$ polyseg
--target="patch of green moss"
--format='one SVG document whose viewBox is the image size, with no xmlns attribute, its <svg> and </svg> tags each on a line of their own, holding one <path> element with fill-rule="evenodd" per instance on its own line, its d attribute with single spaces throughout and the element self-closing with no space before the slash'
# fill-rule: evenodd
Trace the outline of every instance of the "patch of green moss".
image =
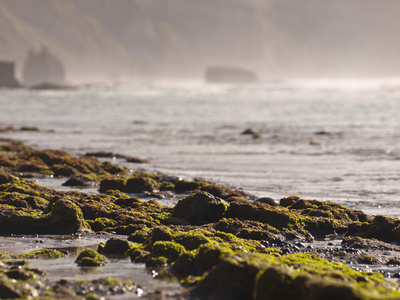
<svg viewBox="0 0 400 300">
<path fill-rule="evenodd" d="M 19 258 L 30 259 L 54 259 L 63 257 L 67 256 L 66 254 L 54 249 L 46 249 L 48 248 L 23 254 L 18 255 Z"/>
<path fill-rule="evenodd" d="M 5 260 L 3 259 L 7 259 L 16 258 L 16 255 L 12 254 L 11 254 L 8 252 L 0 252 L 0 259 Z"/>
<path fill-rule="evenodd" d="M 114 226 L 116 222 L 114 220 L 110 220 L 109 218 L 102 217 L 104 218 L 97 218 L 94 220 L 89 220 L 87 221 L 92 230 L 96 232 L 102 231 Z"/>
<path fill-rule="evenodd" d="M 396 290 L 397 283 L 384 281 L 382 274 L 375 273 L 358 272 L 340 263 L 326 261 L 314 255 L 302 254 L 294 254 L 281 256 L 253 253 L 238 253 L 219 256 L 217 264 L 197 283 L 192 291 L 193 295 L 205 295 L 212 293 L 214 297 L 222 299 L 324 299 L 329 295 L 330 299 L 391 299 L 400 297 L 400 292 Z"/>
<path fill-rule="evenodd" d="M 147 229 L 137 230 L 136 230 L 128 237 L 128 241 L 130 241 L 138 243 L 143 243 L 149 240 L 151 236 L 151 230 Z"/>
<path fill-rule="evenodd" d="M 173 240 L 178 243 L 182 245 L 188 250 L 194 250 L 198 248 L 203 244 L 206 244 L 210 242 L 210 238 L 208 238 L 204 233 L 206 232 L 203 230 L 190 230 L 192 231 L 177 233 L 179 234 L 174 235 Z"/>
</svg>

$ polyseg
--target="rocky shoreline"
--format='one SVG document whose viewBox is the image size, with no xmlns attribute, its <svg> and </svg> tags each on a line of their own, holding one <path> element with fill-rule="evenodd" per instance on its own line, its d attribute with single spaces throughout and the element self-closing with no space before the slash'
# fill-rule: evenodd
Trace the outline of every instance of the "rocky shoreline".
<svg viewBox="0 0 400 300">
<path fill-rule="evenodd" d="M 165 174 L 136 171 L 95 158 L 101 154 L 74 157 L 61 150 L 36 150 L 17 141 L 1 140 L 0 149 L 0 234 L 4 236 L 27 235 L 64 235 L 101 236 L 102 240 L 95 249 L 83 247 L 75 260 L 80 268 L 100 268 L 109 263 L 109 257 L 131 258 L 132 263 L 142 263 L 159 278 L 175 278 L 186 291 L 170 294 L 160 291 L 144 294 L 140 284 L 120 278 L 106 278 L 101 280 L 77 281 L 62 280 L 50 286 L 43 270 L 28 266 L 31 259 L 53 259 L 68 254 L 44 247 L 37 253 L 13 253 L 1 251 L 0 278 L 0 298 L 39 299 L 69 298 L 74 299 L 100 299 L 128 293 L 150 299 L 370 299 L 400 299 L 398 271 L 374 272 L 366 266 L 400 266 L 400 247 L 396 245 L 400 235 L 400 220 L 381 216 L 372 216 L 329 201 L 307 200 L 294 196 L 283 198 L 277 203 L 266 198 L 257 199 L 243 191 L 198 179 L 186 180 Z M 76 186 L 97 186 L 100 193 L 92 195 L 76 191 L 61 192 L 41 186 L 27 179 L 40 176 L 65 177 L 65 184 Z M 161 206 L 156 199 L 178 196 L 182 199 L 173 207 Z"/>
</svg>

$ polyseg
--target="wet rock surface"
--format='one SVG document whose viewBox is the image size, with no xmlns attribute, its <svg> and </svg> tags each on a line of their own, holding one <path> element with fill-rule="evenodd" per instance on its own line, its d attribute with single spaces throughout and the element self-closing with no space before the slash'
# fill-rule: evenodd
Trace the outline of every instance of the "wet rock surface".
<svg viewBox="0 0 400 300">
<path fill-rule="evenodd" d="M 277 202 L 267 197 L 257 199 L 243 192 L 198 179 L 186 180 L 158 173 L 130 172 L 125 168 L 88 157 L 75 158 L 60 150 L 34 150 L 20 143 L 13 142 L 1 144 L 0 157 L 3 164 L 0 173 L 0 230 L 2 235 L 29 234 L 60 234 L 77 236 L 94 234 L 103 237 L 95 249 L 85 248 L 74 261 L 82 268 L 101 267 L 113 259 L 124 259 L 143 264 L 160 278 L 175 278 L 187 291 L 178 295 L 150 292 L 147 297 L 181 298 L 218 299 L 319 299 L 324 295 L 332 295 L 333 299 L 400 299 L 398 271 L 387 269 L 400 264 L 400 247 L 395 244 L 398 240 L 399 220 L 382 216 L 372 216 L 329 201 L 308 200 L 293 196 L 284 198 Z M 44 272 L 31 270 L 23 261 L 17 269 L 15 259 L 25 259 L 17 254 L 3 252 L 0 258 L 0 294 L 7 298 L 25 298 L 42 296 L 80 298 L 107 297 L 133 291 L 140 294 L 137 283 L 120 279 L 100 279 L 78 282 L 65 279 L 49 286 Z M 61 192 L 43 187 L 20 177 L 21 173 L 72 177 L 85 176 L 100 182 L 99 194 L 88 194 L 76 191 Z M 161 206 L 155 199 L 145 201 L 140 197 L 152 194 L 167 197 L 184 194 L 174 207 Z M 47 251 L 26 255 L 26 259 L 60 257 L 64 254 Z"/>
</svg>

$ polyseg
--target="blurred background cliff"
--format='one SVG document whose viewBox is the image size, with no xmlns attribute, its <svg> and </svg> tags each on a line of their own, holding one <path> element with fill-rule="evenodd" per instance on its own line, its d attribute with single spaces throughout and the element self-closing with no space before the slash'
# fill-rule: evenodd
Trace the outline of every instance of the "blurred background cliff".
<svg viewBox="0 0 400 300">
<path fill-rule="evenodd" d="M 207 68 L 211 66 L 228 66 L 251 70 L 261 78 L 326 77 L 390 77 L 399 75 L 400 53 L 399 25 L 400 21 L 400 0 L 304 0 L 300 1 L 284 0 L 0 0 L 0 60 L 16 62 L 16 74 L 20 79 L 23 74 L 24 63 L 28 56 L 45 50 L 62 62 L 66 76 L 72 81 L 85 80 L 155 79 L 202 80 Z"/>
</svg>

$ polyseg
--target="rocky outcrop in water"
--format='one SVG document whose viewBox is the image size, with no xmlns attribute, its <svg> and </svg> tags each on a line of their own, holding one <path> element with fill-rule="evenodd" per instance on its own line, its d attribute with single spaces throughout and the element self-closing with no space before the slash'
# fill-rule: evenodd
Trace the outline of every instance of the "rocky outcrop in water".
<svg viewBox="0 0 400 300">
<path fill-rule="evenodd" d="M 26 58 L 23 70 L 23 80 L 26 85 L 31 86 L 60 86 L 65 85 L 65 81 L 66 77 L 64 67 L 62 63 L 50 50 L 46 48 L 42 48 L 40 51 L 36 52 L 32 50 L 29 51 Z"/>
<path fill-rule="evenodd" d="M 253 83 L 258 81 L 257 75 L 252 71 L 239 68 L 229 67 L 217 67 L 213 66 L 215 67 L 210 67 L 206 70 L 205 75 L 206 82 L 211 83 Z"/>
<path fill-rule="evenodd" d="M 4 61 L 0 61 L 0 87 L 5 87 L 12 88 L 19 87 L 20 85 L 16 79 L 15 76 L 15 66 L 13 62 Z"/>
</svg>

